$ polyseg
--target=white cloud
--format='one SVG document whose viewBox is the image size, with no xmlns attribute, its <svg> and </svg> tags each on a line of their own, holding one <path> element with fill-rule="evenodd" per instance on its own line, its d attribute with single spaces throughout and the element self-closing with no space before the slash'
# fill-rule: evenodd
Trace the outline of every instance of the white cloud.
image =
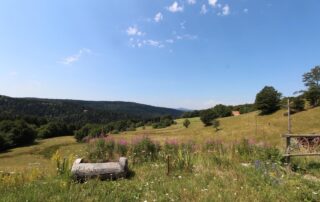
<svg viewBox="0 0 320 202">
<path fill-rule="evenodd" d="M 204 15 L 208 12 L 207 8 L 205 4 L 203 4 L 201 8 L 200 14 Z"/>
<path fill-rule="evenodd" d="M 90 54 L 92 51 L 91 50 L 86 48 L 83 48 L 79 50 L 78 53 L 70 56 L 68 56 L 62 59 L 59 63 L 66 64 L 64 65 L 69 65 L 73 63 L 78 61 L 83 55 L 84 54 Z"/>
<path fill-rule="evenodd" d="M 160 12 L 156 14 L 154 18 L 155 23 L 156 22 L 159 22 L 163 20 L 163 16 L 161 12 Z"/>
<path fill-rule="evenodd" d="M 250 11 L 248 10 L 250 9 L 247 8 L 243 9 L 244 14 L 245 13 L 248 13 Z"/>
<path fill-rule="evenodd" d="M 222 9 L 222 15 L 225 16 L 229 15 L 230 13 L 230 8 L 228 4 L 226 4 Z"/>
<path fill-rule="evenodd" d="M 137 35 L 135 36 L 141 36 L 146 34 L 142 32 L 138 29 L 138 27 L 136 26 L 131 26 L 129 27 L 128 27 L 126 31 L 129 36 L 133 36 Z"/>
<path fill-rule="evenodd" d="M 198 36 L 196 35 L 185 34 L 183 35 L 176 35 L 176 39 L 179 40 L 184 40 L 182 39 L 190 40 L 194 40 L 198 39 Z"/>
<path fill-rule="evenodd" d="M 143 43 L 145 45 L 153 46 L 154 47 L 163 48 L 164 46 L 161 41 L 159 41 L 148 39 L 150 40 L 144 40 Z"/>
<path fill-rule="evenodd" d="M 187 0 L 188 4 L 192 4 L 190 5 L 196 4 L 196 0 Z"/>
<path fill-rule="evenodd" d="M 166 42 L 168 43 L 172 43 L 170 44 L 174 43 L 174 40 L 172 39 L 167 39 Z"/>
<path fill-rule="evenodd" d="M 132 48 L 136 48 L 136 47 L 140 48 L 144 46 L 150 46 L 159 48 L 163 48 L 164 46 L 163 42 L 161 41 L 149 39 L 145 40 L 135 39 L 130 39 L 129 43 Z"/>
<path fill-rule="evenodd" d="M 179 6 L 178 2 L 175 1 L 172 5 L 167 8 L 168 11 L 169 9 L 169 11 L 174 13 L 177 12 L 182 12 L 183 11 L 183 7 L 181 6 Z"/>
<path fill-rule="evenodd" d="M 213 7 L 215 7 L 218 1 L 219 0 L 208 0 L 208 4 L 212 6 Z"/>
</svg>

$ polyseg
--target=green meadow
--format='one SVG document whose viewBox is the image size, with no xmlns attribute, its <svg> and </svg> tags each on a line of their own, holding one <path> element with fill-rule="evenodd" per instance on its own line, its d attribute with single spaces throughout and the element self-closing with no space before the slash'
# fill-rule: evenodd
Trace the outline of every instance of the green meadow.
<svg viewBox="0 0 320 202">
<path fill-rule="evenodd" d="M 132 153 L 128 153 L 129 166 L 132 173 L 128 178 L 111 181 L 90 180 L 84 183 L 79 183 L 72 180 L 68 174 L 62 175 L 57 175 L 56 164 L 51 158 L 59 152 L 60 158 L 65 158 L 72 163 L 75 158 L 85 156 L 86 143 L 79 143 L 71 136 L 59 137 L 37 141 L 34 145 L 12 149 L 0 154 L 0 201 L 320 201 L 320 166 L 318 157 L 294 158 L 292 162 L 294 169 L 290 170 L 284 166 L 279 155 L 283 153 L 284 141 L 281 137 L 287 130 L 287 117 L 283 115 L 285 111 L 281 110 L 273 114 L 259 117 L 257 112 L 250 113 L 234 117 L 221 118 L 218 131 L 212 127 L 204 127 L 199 118 L 192 118 L 189 128 L 182 127 L 183 118 L 176 120 L 177 124 L 161 129 L 139 128 L 135 131 L 126 132 L 112 136 L 116 141 L 123 139 L 129 142 L 133 139 L 142 136 L 146 136 L 162 145 L 167 141 L 174 140 L 178 142 L 185 142 L 192 141 L 195 146 L 194 150 L 190 155 L 191 170 L 179 169 L 173 169 L 167 176 L 167 161 L 161 153 L 156 160 L 133 163 L 132 158 Z M 292 133 L 320 133 L 320 107 L 297 113 L 292 116 Z M 249 146 L 242 143 L 244 138 L 259 146 Z M 208 141 L 214 142 L 213 147 L 208 148 Z M 278 150 L 265 149 L 270 147 Z"/>
</svg>

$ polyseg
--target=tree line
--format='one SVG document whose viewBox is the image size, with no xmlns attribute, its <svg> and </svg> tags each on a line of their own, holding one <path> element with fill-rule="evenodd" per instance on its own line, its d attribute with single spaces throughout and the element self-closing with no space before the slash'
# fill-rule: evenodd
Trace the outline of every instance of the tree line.
<svg viewBox="0 0 320 202">
<path fill-rule="evenodd" d="M 291 113 L 295 113 L 305 110 L 306 100 L 310 107 L 316 107 L 320 105 L 320 66 L 316 66 L 306 73 L 302 75 L 302 80 L 306 88 L 306 89 L 295 92 L 296 96 L 290 97 L 282 97 L 282 94 L 278 91 L 272 86 L 265 86 L 262 90 L 257 93 L 254 104 L 249 104 L 234 106 L 228 106 L 220 104 L 212 108 L 206 110 L 198 111 L 188 112 L 183 115 L 186 118 L 194 117 L 199 116 L 204 125 L 207 126 L 213 125 L 216 129 L 219 125 L 219 121 L 216 119 L 220 118 L 230 116 L 233 110 L 237 110 L 241 113 L 246 113 L 258 110 L 260 110 L 260 114 L 263 115 L 270 114 L 278 110 L 283 106 L 287 106 L 287 102 L 289 98 L 290 104 Z"/>
</svg>

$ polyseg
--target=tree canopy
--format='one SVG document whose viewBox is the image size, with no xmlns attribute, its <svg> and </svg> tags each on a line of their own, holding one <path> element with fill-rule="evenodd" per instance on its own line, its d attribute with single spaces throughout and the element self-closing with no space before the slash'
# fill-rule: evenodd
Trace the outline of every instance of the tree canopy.
<svg viewBox="0 0 320 202">
<path fill-rule="evenodd" d="M 281 95 L 274 87 L 270 86 L 266 86 L 256 95 L 255 104 L 257 109 L 260 110 L 261 110 L 261 114 L 269 114 L 274 112 L 280 109 Z"/>
</svg>

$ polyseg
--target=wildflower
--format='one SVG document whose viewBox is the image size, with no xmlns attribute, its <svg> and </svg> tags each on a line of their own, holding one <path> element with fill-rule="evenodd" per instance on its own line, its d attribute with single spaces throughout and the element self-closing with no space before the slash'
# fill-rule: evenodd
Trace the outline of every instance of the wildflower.
<svg viewBox="0 0 320 202">
<path fill-rule="evenodd" d="M 181 177 L 183 176 L 178 176 L 179 179 L 183 178 Z"/>
</svg>

